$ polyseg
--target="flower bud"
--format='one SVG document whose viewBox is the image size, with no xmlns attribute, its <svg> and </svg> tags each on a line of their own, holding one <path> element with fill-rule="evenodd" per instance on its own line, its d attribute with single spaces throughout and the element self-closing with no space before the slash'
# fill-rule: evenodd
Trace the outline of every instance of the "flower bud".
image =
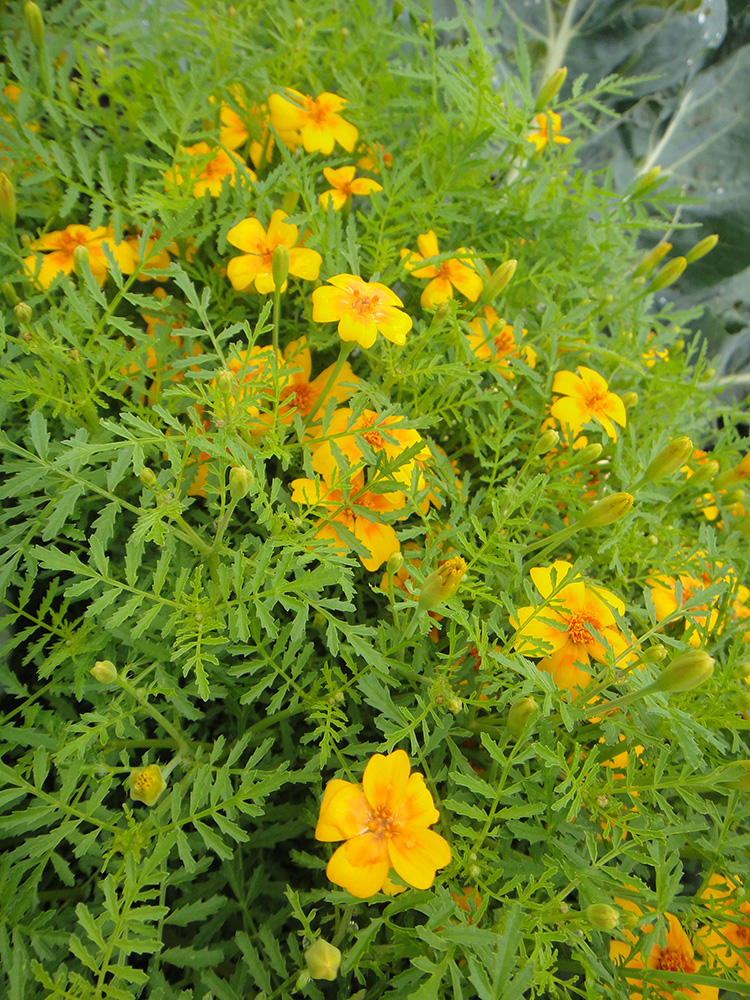
<svg viewBox="0 0 750 1000">
<path fill-rule="evenodd" d="M 42 14 L 38 5 L 32 0 L 27 0 L 24 9 L 24 14 L 31 39 L 34 45 L 39 48 L 44 44 L 44 23 Z"/>
<path fill-rule="evenodd" d="M 272 255 L 272 275 L 276 291 L 280 291 L 283 287 L 287 279 L 289 273 L 290 259 L 289 249 L 283 244 L 277 244 L 274 248 Z"/>
<path fill-rule="evenodd" d="M 661 692 L 682 692 L 693 689 L 703 683 L 712 675 L 715 661 L 702 650 L 694 649 L 686 652 L 674 659 L 655 682 L 651 690 Z"/>
<path fill-rule="evenodd" d="M 621 399 L 626 409 L 628 409 L 638 404 L 639 400 L 639 396 L 637 392 L 632 391 L 628 391 L 621 394 Z"/>
<path fill-rule="evenodd" d="M 511 734 L 516 735 L 522 733 L 531 717 L 538 709 L 538 704 L 534 698 L 530 697 L 523 697 L 512 704 L 509 710 L 506 722 L 507 729 Z"/>
<path fill-rule="evenodd" d="M 690 483 L 694 486 L 701 486 L 713 481 L 717 475 L 720 467 L 718 461 L 712 459 L 705 462 L 696 469 L 690 477 Z"/>
<path fill-rule="evenodd" d="M 143 485 L 149 488 L 153 488 L 156 484 L 156 476 L 152 469 L 148 467 L 144 467 L 139 474 L 139 478 Z"/>
<path fill-rule="evenodd" d="M 109 660 L 96 661 L 90 672 L 98 682 L 105 684 L 111 684 L 117 677 L 117 671 L 115 665 Z"/>
<path fill-rule="evenodd" d="M 574 460 L 576 464 L 588 465 L 598 460 L 603 450 L 602 445 L 598 443 L 592 443 L 577 451 L 574 456 Z"/>
<path fill-rule="evenodd" d="M 595 929 L 607 932 L 613 931 L 618 925 L 620 921 L 620 915 L 613 907 L 602 903 L 594 903 L 587 907 L 584 912 L 584 915 L 589 924 Z"/>
<path fill-rule="evenodd" d="M 236 501 L 244 499 L 248 494 L 252 488 L 254 483 L 254 477 L 252 472 L 249 468 L 242 466 L 231 468 L 229 475 L 229 490 L 231 498 Z"/>
<path fill-rule="evenodd" d="M 4 171 L 0 173 L 0 220 L 9 228 L 14 228 L 16 220 L 16 203 L 14 187 L 8 175 Z"/>
<path fill-rule="evenodd" d="M 482 301 L 486 303 L 492 302 L 507 286 L 512 279 L 516 270 L 518 261 L 515 259 L 509 259 L 498 266 L 489 279 L 486 284 L 482 296 Z"/>
<path fill-rule="evenodd" d="M 633 197 L 642 196 L 657 186 L 665 178 L 660 178 L 661 168 L 656 165 L 647 172 L 639 177 L 635 184 L 633 191 Z"/>
<path fill-rule="evenodd" d="M 646 274 L 655 268 L 661 260 L 672 248 L 672 244 L 668 242 L 662 242 L 643 255 L 633 271 L 633 277 L 639 277 Z"/>
<path fill-rule="evenodd" d="M 9 306 L 13 307 L 17 305 L 19 301 L 18 296 L 13 286 L 10 282 L 3 282 L 0 288 L 5 299 Z"/>
<path fill-rule="evenodd" d="M 73 251 L 73 267 L 75 272 L 78 277 L 83 277 L 83 266 L 89 264 L 89 251 L 87 247 L 82 245 L 77 245 Z"/>
<path fill-rule="evenodd" d="M 387 573 L 391 576 L 395 576 L 400 571 L 404 564 L 403 556 L 399 550 L 391 553 L 387 561 L 386 567 Z"/>
<path fill-rule="evenodd" d="M 678 279 L 685 269 L 687 262 L 684 257 L 676 257 L 660 269 L 652 280 L 647 288 L 647 292 L 651 293 L 664 288 L 672 284 Z"/>
<path fill-rule="evenodd" d="M 454 696 L 449 698 L 447 702 L 447 707 L 450 713 L 454 715 L 458 715 L 461 711 L 463 707 L 462 701 L 458 697 Z"/>
<path fill-rule="evenodd" d="M 421 588 L 418 606 L 420 610 L 430 610 L 451 597 L 456 593 L 465 574 L 467 567 L 465 561 L 460 557 L 453 557 L 445 562 L 434 572 L 426 578 Z"/>
<path fill-rule="evenodd" d="M 668 443 L 651 461 L 644 474 L 645 480 L 651 482 L 670 475 L 683 465 L 693 453 L 694 447 L 692 441 L 686 436 L 681 436 Z"/>
<path fill-rule="evenodd" d="M 28 324 L 32 317 L 32 309 L 26 302 L 18 302 L 14 308 L 15 315 L 19 323 L 24 324 Z"/>
<path fill-rule="evenodd" d="M 641 661 L 648 663 L 653 663 L 662 662 L 668 654 L 667 648 L 660 644 L 652 646 L 641 653 Z"/>
<path fill-rule="evenodd" d="M 557 95 L 565 81 L 567 74 L 567 67 L 560 67 L 545 81 L 541 88 L 536 102 L 535 109 L 538 112 L 543 111 Z"/>
<path fill-rule="evenodd" d="M 78 85 L 75 80 L 69 79 L 67 85 L 70 94 L 73 98 L 77 98 L 79 94 L 80 90 Z"/>
<path fill-rule="evenodd" d="M 534 447 L 534 455 L 544 455 L 558 444 L 560 437 L 558 432 L 552 429 L 548 429 L 538 438 Z"/>
<path fill-rule="evenodd" d="M 168 784 L 163 780 L 159 766 L 152 764 L 132 772 L 129 779 L 129 794 L 132 799 L 143 803 L 149 806 L 153 806 L 166 788 Z"/>
<path fill-rule="evenodd" d="M 626 514 L 632 506 L 634 499 L 632 495 L 623 492 L 610 495 L 592 505 L 579 520 L 579 525 L 583 527 L 595 527 L 608 525 L 616 521 Z"/>
<path fill-rule="evenodd" d="M 450 304 L 446 301 L 439 303 L 434 312 L 430 326 L 435 327 L 442 323 L 450 313 Z"/>
<path fill-rule="evenodd" d="M 234 385 L 235 377 L 231 370 L 227 369 L 222 369 L 216 374 L 215 382 L 221 392 L 227 392 L 231 390 Z"/>
<path fill-rule="evenodd" d="M 713 234 L 706 237 L 697 243 L 685 256 L 687 263 L 693 263 L 711 252 L 718 242 L 719 238 L 717 234 Z"/>
<path fill-rule="evenodd" d="M 304 20 L 298 16 L 295 20 L 294 24 L 295 30 L 298 34 L 301 33 L 304 27 Z"/>
<path fill-rule="evenodd" d="M 331 981 L 336 979 L 341 962 L 342 956 L 339 949 L 321 938 L 318 938 L 304 953 L 305 960 L 309 974 L 314 979 L 321 979 Z"/>
</svg>

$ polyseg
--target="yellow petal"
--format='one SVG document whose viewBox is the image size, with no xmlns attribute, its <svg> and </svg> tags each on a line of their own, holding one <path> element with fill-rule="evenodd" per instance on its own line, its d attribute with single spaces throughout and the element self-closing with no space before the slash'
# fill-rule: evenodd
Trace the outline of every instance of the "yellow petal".
<svg viewBox="0 0 750 1000">
<path fill-rule="evenodd" d="M 363 776 L 363 787 L 366 798 L 373 810 L 394 813 L 402 803 L 407 794 L 410 765 L 409 757 L 404 750 L 399 749 L 389 754 L 375 754 L 368 763 Z"/>
<path fill-rule="evenodd" d="M 346 840 L 365 832 L 371 815 L 363 792 L 359 785 L 338 779 L 333 779 L 326 785 L 314 837 L 320 841 L 331 841 Z"/>
<path fill-rule="evenodd" d="M 380 890 L 386 881 L 390 867 L 388 852 L 384 840 L 377 838 L 370 832 L 346 841 L 339 847 L 328 862 L 327 875 L 332 882 L 348 890 L 351 894 L 360 898 L 367 898 Z"/>
<path fill-rule="evenodd" d="M 450 847 L 445 839 L 434 831 L 421 827 L 407 825 L 387 842 L 391 862 L 398 875 L 408 884 L 420 889 L 428 889 L 435 879 L 436 870 L 449 864 L 451 859 Z"/>
</svg>

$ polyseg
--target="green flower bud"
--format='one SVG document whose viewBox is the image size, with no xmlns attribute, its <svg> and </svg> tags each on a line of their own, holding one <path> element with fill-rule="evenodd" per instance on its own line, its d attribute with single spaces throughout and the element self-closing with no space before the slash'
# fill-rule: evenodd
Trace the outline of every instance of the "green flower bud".
<svg viewBox="0 0 750 1000">
<path fill-rule="evenodd" d="M 305 960 L 309 974 L 314 979 L 321 979 L 331 981 L 336 979 L 341 962 L 342 955 L 339 949 L 321 938 L 318 938 L 304 953 Z"/>
<path fill-rule="evenodd" d="M 404 564 L 404 560 L 400 551 L 392 552 L 387 561 L 386 567 L 387 573 L 391 576 L 395 576 L 400 571 Z"/>
<path fill-rule="evenodd" d="M 298 34 L 301 33 L 304 28 L 304 20 L 298 16 L 295 20 L 294 24 L 295 30 Z"/>
<path fill-rule="evenodd" d="M 623 492 L 613 494 L 604 498 L 596 503 L 580 518 L 578 523 L 584 527 L 596 527 L 608 525 L 616 521 L 626 514 L 632 506 L 634 499 L 632 495 Z"/>
<path fill-rule="evenodd" d="M 613 931 L 618 925 L 620 921 L 620 914 L 611 906 L 601 903 L 595 903 L 587 907 L 584 912 L 584 915 L 589 924 L 595 929 L 607 932 Z"/>
<path fill-rule="evenodd" d="M 518 261 L 515 259 L 509 259 L 497 267 L 486 284 L 482 296 L 482 301 L 486 303 L 490 303 L 505 289 L 512 279 L 516 270 Z"/>
<path fill-rule="evenodd" d="M 152 469 L 148 467 L 144 467 L 139 474 L 139 478 L 143 485 L 149 488 L 153 488 L 156 484 L 156 476 Z"/>
<path fill-rule="evenodd" d="M 645 480 L 650 482 L 670 475 L 683 465 L 692 454 L 694 450 L 693 442 L 686 436 L 681 436 L 672 441 L 659 451 L 649 464 L 644 475 Z"/>
<path fill-rule="evenodd" d="M 89 251 L 87 247 L 82 245 L 77 245 L 73 251 L 73 265 L 74 271 L 78 277 L 83 277 L 83 266 L 89 264 Z"/>
<path fill-rule="evenodd" d="M 740 765 L 745 772 L 734 780 L 725 782 L 728 787 L 744 792 L 750 792 L 750 760 L 736 761 L 733 766 Z"/>
<path fill-rule="evenodd" d="M 719 238 L 717 234 L 713 234 L 704 238 L 695 245 L 685 256 L 687 263 L 693 263 L 711 252 L 718 242 Z"/>
<path fill-rule="evenodd" d="M 564 83 L 567 76 L 567 67 L 561 67 L 554 72 L 545 82 L 541 88 L 536 102 L 535 109 L 538 112 L 544 110 L 556 96 Z"/>
<path fill-rule="evenodd" d="M 696 469 L 690 478 L 690 484 L 694 486 L 701 486 L 714 480 L 718 473 L 720 467 L 718 461 L 712 459 L 706 461 Z"/>
<path fill-rule="evenodd" d="M 290 259 L 289 250 L 284 244 L 277 244 L 274 248 L 272 255 L 272 275 L 274 282 L 275 289 L 278 291 L 282 289 L 287 279 L 289 273 Z"/>
<path fill-rule="evenodd" d="M 27 0 L 24 9 L 24 14 L 31 39 L 34 45 L 39 48 L 44 44 L 44 23 L 42 14 L 38 5 L 32 0 Z"/>
<path fill-rule="evenodd" d="M 647 172 L 639 177 L 635 184 L 632 195 L 634 197 L 643 196 L 657 186 L 665 178 L 660 178 L 661 168 L 656 165 Z"/>
<path fill-rule="evenodd" d="M 434 312 L 431 323 L 431 327 L 436 327 L 446 319 L 450 313 L 450 304 L 446 301 L 439 303 Z"/>
<path fill-rule="evenodd" d="M 574 453 L 574 460 L 576 464 L 588 465 L 598 460 L 602 453 L 602 445 L 598 443 L 592 443 Z"/>
<path fill-rule="evenodd" d="M 534 449 L 534 455 L 540 455 L 545 454 L 558 444 L 560 437 L 558 432 L 552 429 L 547 429 L 537 440 Z"/>
<path fill-rule="evenodd" d="M 646 274 L 655 268 L 661 260 L 672 248 L 672 244 L 668 242 L 662 242 L 644 254 L 639 262 L 633 271 L 633 277 L 639 277 Z"/>
<path fill-rule="evenodd" d="M 662 662 L 668 654 L 667 648 L 659 644 L 651 647 L 641 653 L 641 661 L 648 663 L 653 663 Z"/>
<path fill-rule="evenodd" d="M 621 395 L 621 399 L 626 409 L 628 409 L 638 404 L 639 400 L 639 396 L 637 392 L 631 391 L 627 391 Z"/>
<path fill-rule="evenodd" d="M 434 572 L 426 578 L 421 588 L 418 606 L 420 610 L 431 610 L 451 597 L 456 593 L 465 574 L 467 567 L 465 561 L 459 557 L 453 557 L 445 562 Z"/>
<path fill-rule="evenodd" d="M 32 309 L 26 302 L 18 302 L 14 308 L 15 315 L 19 323 L 24 324 L 28 324 L 32 317 Z"/>
<path fill-rule="evenodd" d="M 16 201 L 14 187 L 8 175 L 4 171 L 0 173 L 0 219 L 10 230 L 15 226 L 16 218 Z"/>
<path fill-rule="evenodd" d="M 651 690 L 668 693 L 688 691 L 698 686 L 707 680 L 713 673 L 715 661 L 702 650 L 694 649 L 688 651 L 674 659 L 655 682 Z"/>
<path fill-rule="evenodd" d="M 660 290 L 672 284 L 678 279 L 685 269 L 687 262 L 684 257 L 676 257 L 659 270 L 646 290 L 650 293 Z"/>
<path fill-rule="evenodd" d="M 531 717 L 538 709 L 538 704 L 534 698 L 530 697 L 524 697 L 515 701 L 509 710 L 506 722 L 507 729 L 511 734 L 516 735 L 522 733 Z"/>
<path fill-rule="evenodd" d="M 115 665 L 109 660 L 104 660 L 100 661 L 96 661 L 90 672 L 98 682 L 105 684 L 111 684 L 117 677 L 117 671 Z"/>
<path fill-rule="evenodd" d="M 249 468 L 240 466 L 231 468 L 229 475 L 229 492 L 233 500 L 238 501 L 244 499 L 248 494 L 252 488 L 254 483 L 254 477 L 252 472 Z"/>
<path fill-rule="evenodd" d="M 14 307 L 19 303 L 19 298 L 13 286 L 10 282 L 3 282 L 0 288 L 5 299 L 9 306 Z"/>
</svg>

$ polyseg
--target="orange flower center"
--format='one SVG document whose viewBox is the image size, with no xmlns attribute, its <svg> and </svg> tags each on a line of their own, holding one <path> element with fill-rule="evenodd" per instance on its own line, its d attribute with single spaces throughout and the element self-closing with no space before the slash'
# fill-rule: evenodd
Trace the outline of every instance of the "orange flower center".
<svg viewBox="0 0 750 1000">
<path fill-rule="evenodd" d="M 65 230 L 60 239 L 60 248 L 65 252 L 71 255 L 77 246 L 87 246 L 86 234 L 73 235 L 73 234 Z"/>
<path fill-rule="evenodd" d="M 377 429 L 376 429 L 367 431 L 362 435 L 371 447 L 378 449 L 383 449 L 385 441 Z M 370 427 L 376 419 L 375 415 L 367 415 L 362 418 L 362 428 Z"/>
<path fill-rule="evenodd" d="M 661 950 L 657 959 L 656 968 L 660 970 L 691 973 L 695 972 L 695 966 L 691 957 L 682 948 L 668 947 Z"/>
<path fill-rule="evenodd" d="M 352 295 L 353 299 L 352 306 L 352 310 L 359 313 L 360 316 L 371 315 L 379 299 L 379 295 L 377 293 L 371 296 L 365 295 L 357 288 L 352 288 Z"/>
<path fill-rule="evenodd" d="M 587 387 L 584 391 L 583 399 L 590 411 L 594 412 L 603 408 L 603 405 L 609 393 L 606 389 L 604 391 Z"/>
<path fill-rule="evenodd" d="M 377 838 L 387 840 L 391 838 L 400 826 L 389 811 L 381 808 L 371 812 L 367 827 L 370 832 L 374 833 Z"/>
<path fill-rule="evenodd" d="M 306 109 L 310 118 L 318 124 L 323 124 L 326 120 L 329 113 L 327 108 L 318 104 L 318 103 L 310 98 L 306 98 Z"/>
<path fill-rule="evenodd" d="M 573 642 L 579 644 L 589 644 L 595 642 L 594 638 L 587 628 L 587 624 L 590 624 L 594 630 L 601 633 L 602 627 L 596 615 L 589 609 L 574 612 L 569 616 L 567 624 L 570 637 Z"/>
<path fill-rule="evenodd" d="M 351 197 L 353 193 L 351 187 L 351 183 L 346 180 L 338 180 L 335 184 L 339 191 L 348 197 Z"/>
<path fill-rule="evenodd" d="M 512 327 L 506 325 L 494 338 L 495 349 L 498 356 L 502 356 L 511 352 L 515 346 Z"/>
<path fill-rule="evenodd" d="M 746 948 L 750 947 L 750 925 L 746 924 L 736 924 L 734 928 L 736 938 L 741 947 Z"/>
<path fill-rule="evenodd" d="M 293 385 L 285 387 L 280 394 L 282 401 L 292 397 L 292 401 L 298 412 L 303 416 L 307 416 L 319 396 L 313 389 L 310 383 L 304 380 L 294 381 Z"/>
</svg>

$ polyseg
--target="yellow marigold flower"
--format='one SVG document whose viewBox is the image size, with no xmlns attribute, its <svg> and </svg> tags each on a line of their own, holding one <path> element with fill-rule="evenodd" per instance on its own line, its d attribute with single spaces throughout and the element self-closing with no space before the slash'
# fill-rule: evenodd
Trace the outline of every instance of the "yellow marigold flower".
<svg viewBox="0 0 750 1000">
<path fill-rule="evenodd" d="M 73 224 L 62 231 L 49 232 L 30 245 L 32 250 L 43 251 L 44 257 L 31 256 L 24 259 L 24 269 L 43 288 L 47 289 L 58 274 L 70 275 L 74 269 L 74 252 L 80 245 L 88 249 L 90 271 L 100 284 L 104 283 L 109 265 L 102 246 L 106 244 L 122 272 L 128 274 L 134 270 L 138 256 L 127 242 L 115 243 L 112 228 L 101 226 L 93 230 L 86 226 Z"/>
<path fill-rule="evenodd" d="M 269 97 L 268 102 L 271 123 L 280 136 L 298 134 L 305 150 L 309 152 L 319 151 L 327 155 L 332 152 L 337 142 L 350 153 L 354 150 L 359 132 L 338 113 L 348 101 L 332 93 L 324 92 L 314 99 L 293 89 L 287 89 L 284 95 L 274 93 Z"/>
<path fill-rule="evenodd" d="M 234 187 L 238 168 L 243 165 L 241 160 L 235 155 L 227 152 L 219 147 L 211 147 L 205 142 L 199 142 L 191 146 L 181 148 L 181 153 L 191 157 L 201 158 L 204 162 L 202 166 L 187 165 L 188 183 L 192 183 L 192 195 L 199 199 L 207 190 L 214 198 L 220 194 L 225 178 L 229 178 L 229 184 Z M 167 169 L 164 176 L 165 184 L 169 187 L 182 185 L 184 181 L 182 171 L 186 163 Z M 254 182 L 257 178 L 253 171 L 249 170 L 250 177 Z"/>
<path fill-rule="evenodd" d="M 354 275 L 344 273 L 328 279 L 328 284 L 334 286 L 315 289 L 312 296 L 313 304 L 312 319 L 316 322 L 338 322 L 338 331 L 341 339 L 347 342 L 355 341 L 365 348 L 372 347 L 379 332 L 394 344 L 403 345 L 412 326 L 412 318 L 402 311 L 404 303 L 386 286 L 377 282 L 366 282 Z"/>
<path fill-rule="evenodd" d="M 583 366 L 577 366 L 578 375 L 568 371 L 560 371 L 556 373 L 553 384 L 553 392 L 559 394 L 561 398 L 554 400 L 550 410 L 551 414 L 563 427 L 567 426 L 576 432 L 582 428 L 583 424 L 593 419 L 601 423 L 611 440 L 617 440 L 617 433 L 613 421 L 622 427 L 626 425 L 626 411 L 622 399 L 610 390 L 605 379 L 593 370 Z"/>
<path fill-rule="evenodd" d="M 129 780 L 129 793 L 132 800 L 140 801 L 149 806 L 153 806 L 167 787 L 166 783 L 162 777 L 160 768 L 156 765 L 152 764 L 131 773 Z"/>
<path fill-rule="evenodd" d="M 319 196 L 319 202 L 325 209 L 330 204 L 335 211 L 349 205 L 350 207 L 353 195 L 368 195 L 375 191 L 381 191 L 383 186 L 370 178 L 355 178 L 356 166 L 345 166 L 337 169 L 324 168 L 323 174 L 331 187 Z"/>
<path fill-rule="evenodd" d="M 717 919 L 712 925 L 699 928 L 696 937 L 697 950 L 704 958 L 708 967 L 713 967 L 718 972 L 727 967 L 732 967 L 744 982 L 750 982 L 750 902 L 736 898 L 740 892 L 744 892 L 741 881 L 735 876 L 732 881 L 714 872 L 708 885 L 701 894 L 700 898 Z"/>
<path fill-rule="evenodd" d="M 470 321 L 469 326 L 472 332 L 469 338 L 469 344 L 473 352 L 479 359 L 488 361 L 495 360 L 504 378 L 512 380 L 513 374 L 508 363 L 508 358 L 513 357 L 521 359 L 530 367 L 535 369 L 537 354 L 533 348 L 527 345 L 516 344 L 513 326 L 506 323 L 491 306 L 485 306 L 480 315 Z M 528 332 L 525 327 L 522 332 L 522 336 Z"/>
<path fill-rule="evenodd" d="M 439 821 L 439 814 L 421 773 L 410 773 L 410 760 L 402 749 L 389 754 L 374 754 L 365 768 L 362 786 L 337 778 L 327 783 L 314 836 L 321 841 L 346 841 L 334 853 L 327 866 L 327 878 L 359 898 L 366 898 L 383 889 L 392 868 L 407 885 L 426 890 L 433 884 L 437 870 L 449 864 L 451 859 L 450 847 L 444 838 L 428 828 Z"/>
<path fill-rule="evenodd" d="M 551 673 L 558 688 L 569 690 L 576 698 L 576 688 L 586 688 L 591 679 L 588 668 L 592 659 L 600 663 L 606 662 L 608 646 L 617 658 L 623 655 L 631 643 L 618 627 L 613 611 L 623 616 L 625 609 L 624 602 L 608 590 L 585 581 L 573 573 L 573 565 L 564 561 L 557 561 L 547 567 L 538 567 L 531 570 L 531 577 L 545 604 L 520 608 L 510 622 L 517 631 L 513 640 L 516 651 L 525 656 L 543 656 L 538 668 Z M 545 656 L 540 647 L 545 643 L 551 646 L 551 652 Z M 561 581 L 565 582 L 552 599 L 548 600 Z M 594 636 L 589 628 L 599 634 L 607 645 Z"/>
<path fill-rule="evenodd" d="M 625 940 L 612 939 L 610 943 L 610 959 L 626 969 L 651 969 L 693 974 L 700 972 L 701 962 L 696 959 L 692 944 L 677 917 L 670 913 L 666 913 L 667 925 L 665 945 L 654 944 L 645 961 L 641 952 L 637 948 L 639 937 L 626 927 L 621 930 Z M 688 993 L 693 1000 L 718 1000 L 718 987 L 692 984 L 688 987 L 676 987 Z M 663 1000 L 672 1000 L 674 990 L 662 988 L 662 983 L 649 983 L 648 996 L 657 996 Z M 642 999 L 643 979 L 639 976 L 627 977 L 631 984 L 630 997 L 636 1000 Z M 642 917 L 644 911 L 630 900 L 616 899 L 615 902 L 622 908 Z M 652 928 L 653 924 L 645 924 L 642 929 L 647 934 Z"/>
<path fill-rule="evenodd" d="M 423 291 L 420 300 L 423 307 L 434 308 L 441 303 L 453 299 L 453 287 L 457 288 L 469 301 L 476 301 L 483 291 L 484 282 L 477 270 L 456 258 L 445 260 L 437 266 L 429 264 L 424 266 L 419 266 L 426 259 L 438 256 L 440 252 L 436 235 L 432 229 L 428 233 L 419 235 L 417 239 L 419 253 L 405 249 L 401 249 L 401 255 L 405 268 L 416 277 L 432 279 Z M 471 258 L 471 252 L 464 248 L 459 248 L 457 254 Z"/>
<path fill-rule="evenodd" d="M 382 418 L 375 411 L 367 409 L 355 420 L 350 408 L 341 408 L 334 412 L 323 436 L 310 444 L 314 450 L 312 462 L 313 468 L 329 482 L 333 482 L 340 478 L 341 473 L 347 474 L 352 468 L 364 462 L 360 441 L 366 442 L 378 456 L 382 455 L 386 461 L 390 461 L 422 442 L 422 437 L 415 429 L 399 427 L 402 418 L 397 415 L 392 415 Z M 408 486 L 411 482 L 415 461 L 429 459 L 430 452 L 426 445 L 393 473 L 394 477 Z M 339 470 L 331 442 L 335 444 L 337 450 L 343 457 L 346 468 Z"/>
<path fill-rule="evenodd" d="M 401 509 L 404 505 L 403 493 L 378 494 L 362 489 L 351 493 L 346 497 L 341 489 L 331 487 L 319 480 L 300 478 L 292 481 L 292 500 L 309 506 L 322 508 L 325 512 L 315 537 L 329 540 L 340 550 L 346 551 L 349 547 L 348 542 L 337 529 L 341 524 L 371 553 L 369 557 L 359 556 L 366 570 L 375 571 L 395 552 L 400 550 L 400 545 L 393 526 L 380 520 L 383 514 Z"/>
<path fill-rule="evenodd" d="M 532 131 L 527 137 L 527 141 L 531 142 L 535 145 L 537 153 L 545 148 L 550 139 L 549 132 L 549 123 L 551 120 L 552 126 L 552 142 L 561 145 L 569 143 L 572 139 L 558 134 L 561 129 L 561 118 L 557 113 L 550 111 L 546 111 L 536 115 L 534 119 L 537 126 L 538 131 Z"/>
<path fill-rule="evenodd" d="M 721 563 L 717 563 L 712 575 L 708 568 L 698 569 L 696 573 L 683 572 L 674 577 L 659 571 L 653 571 L 646 577 L 658 622 L 677 611 L 677 580 L 681 585 L 682 594 L 680 606 L 697 595 L 713 583 L 723 580 L 733 583 L 737 576 L 731 567 L 721 573 Z M 723 630 L 724 622 L 719 623 L 719 610 L 716 606 L 722 600 L 717 597 L 710 604 L 706 603 L 693 608 L 690 613 L 691 619 L 686 626 L 684 636 L 693 647 L 698 648 L 704 645 L 705 634 Z M 750 616 L 750 610 L 746 607 L 750 591 L 744 584 L 738 584 L 733 598 L 731 616 L 740 619 Z M 700 559 L 704 554 L 696 553 L 695 559 Z"/>
<path fill-rule="evenodd" d="M 234 288 L 240 291 L 246 291 L 253 285 L 260 294 L 267 294 L 274 291 L 274 282 L 272 270 L 273 249 L 278 245 L 286 246 L 289 251 L 289 274 L 308 280 L 317 280 L 323 257 L 318 252 L 301 246 L 296 246 L 298 235 L 297 226 L 287 222 L 288 215 L 280 209 L 272 213 L 267 232 L 256 218 L 247 218 L 228 231 L 227 240 L 231 245 L 243 251 L 243 255 L 231 259 L 227 266 L 227 275 Z M 286 281 L 281 288 L 282 293 L 286 288 Z"/>
<path fill-rule="evenodd" d="M 388 152 L 381 143 L 375 143 L 369 146 L 362 144 L 358 151 L 360 158 L 357 162 L 357 166 L 361 169 L 379 173 L 378 158 L 382 159 L 382 163 L 386 168 L 390 168 L 393 163 L 393 157 L 392 153 Z"/>
</svg>

